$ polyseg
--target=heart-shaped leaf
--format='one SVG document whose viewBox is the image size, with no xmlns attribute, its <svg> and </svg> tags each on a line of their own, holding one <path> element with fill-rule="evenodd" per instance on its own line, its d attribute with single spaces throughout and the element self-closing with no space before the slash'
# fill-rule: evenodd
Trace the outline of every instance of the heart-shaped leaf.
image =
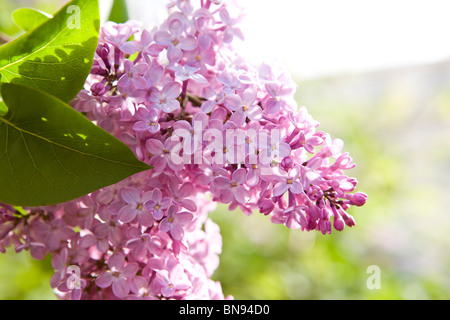
<svg viewBox="0 0 450 320">
<path fill-rule="evenodd" d="M 136 159 L 133 153 L 126 145 L 95 125 L 82 115 L 60 100 L 42 91 L 15 84 L 3 84 L 1 88 L 2 97 L 8 108 L 8 112 L 4 117 L 0 117 L 0 174 L 0 202 L 24 206 L 37 206 L 50 205 L 71 200 L 101 188 L 118 182 L 134 174 L 152 168 L 146 164 Z"/>
<path fill-rule="evenodd" d="M 52 18 L 18 38 L 0 47 L 0 73 L 2 82 L 20 84 L 47 92 L 67 102 L 73 99 L 82 88 L 86 78 L 92 67 L 94 53 L 98 43 L 99 17 L 98 0 L 73 0 L 64 7 Z"/>
</svg>

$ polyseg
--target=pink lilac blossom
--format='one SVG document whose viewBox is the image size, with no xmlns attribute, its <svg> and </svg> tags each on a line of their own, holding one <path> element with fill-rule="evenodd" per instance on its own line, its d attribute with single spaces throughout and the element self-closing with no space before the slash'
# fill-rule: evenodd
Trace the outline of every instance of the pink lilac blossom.
<svg viewBox="0 0 450 320">
<path fill-rule="evenodd" d="M 150 31 L 138 29 L 133 22 L 118 24 L 108 22 L 101 29 L 94 64 L 85 86 L 72 103 L 73 107 L 98 125 L 129 145 L 139 159 L 151 165 L 152 169 L 73 201 L 49 207 L 18 209 L 5 204 L 0 204 L 0 252 L 13 245 L 17 251 L 28 250 L 35 259 L 42 259 L 50 253 L 55 274 L 51 279 L 51 285 L 62 299 L 225 299 L 220 283 L 210 279 L 218 265 L 222 244 L 219 227 L 207 217 L 217 202 L 228 204 L 230 210 L 237 208 L 248 215 L 258 212 L 268 217 L 271 222 L 306 231 L 316 230 L 324 234 L 356 225 L 355 220 L 348 212 L 350 206 L 363 206 L 368 196 L 361 192 L 354 192 L 358 182 L 344 173 L 355 166 L 348 153 L 342 152 L 343 142 L 317 130 L 319 125 L 308 113 L 305 107 L 297 108 L 294 98 L 296 86 L 287 73 L 269 65 L 255 66 L 233 53 L 232 44 L 235 38 L 244 38 L 238 27 L 239 17 L 230 17 L 226 1 L 199 1 L 180 0 L 170 2 L 168 20 Z M 240 141 L 223 141 L 228 135 L 227 130 L 235 130 L 245 138 Z M 80 275 L 75 280 L 68 270 L 73 265 L 80 267 Z"/>
</svg>

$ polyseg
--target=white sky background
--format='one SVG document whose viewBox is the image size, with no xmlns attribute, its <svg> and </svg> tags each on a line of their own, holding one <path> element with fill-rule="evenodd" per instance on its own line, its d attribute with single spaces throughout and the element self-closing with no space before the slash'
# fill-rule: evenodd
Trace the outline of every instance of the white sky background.
<svg viewBox="0 0 450 320">
<path fill-rule="evenodd" d="M 276 60 L 283 64 L 290 72 L 298 77 L 307 78 L 346 72 L 356 72 L 438 61 L 450 57 L 450 0 L 444 0 L 236 0 L 240 5 L 246 7 L 246 15 L 241 24 L 241 28 L 246 38 L 245 42 L 236 42 L 234 47 L 252 62 L 263 60 L 269 62 Z M 151 25 L 153 21 L 164 18 L 166 0 L 128 0 L 131 18 L 142 21 L 146 25 Z"/>
</svg>

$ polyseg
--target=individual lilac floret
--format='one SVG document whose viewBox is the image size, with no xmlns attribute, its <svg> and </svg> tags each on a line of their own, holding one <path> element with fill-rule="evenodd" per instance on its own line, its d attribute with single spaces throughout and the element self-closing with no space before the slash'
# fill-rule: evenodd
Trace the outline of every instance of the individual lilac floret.
<svg viewBox="0 0 450 320">
<path fill-rule="evenodd" d="M 102 29 L 104 36 L 105 41 L 118 48 L 125 53 L 130 54 L 134 54 L 138 48 L 136 43 L 132 41 L 128 41 L 133 34 L 133 30 L 129 25 L 125 24 L 118 24 L 106 22 Z"/>
<path fill-rule="evenodd" d="M 168 208 L 171 203 L 171 199 L 168 197 L 163 197 L 162 193 L 159 188 L 155 188 L 152 192 L 151 200 L 148 201 L 144 203 L 144 207 L 152 213 L 155 220 L 160 220 L 163 218 L 164 214 L 164 210 Z"/>
<path fill-rule="evenodd" d="M 141 195 L 139 191 L 133 188 L 127 188 L 122 190 L 121 196 L 126 205 L 121 208 L 118 213 L 119 217 L 119 220 L 125 223 L 128 223 L 132 221 L 137 217 L 138 220 L 141 225 L 147 227 L 151 226 L 153 224 L 153 220 L 152 216 L 148 210 L 144 207 L 144 203 L 152 199 L 152 192 L 147 192 Z"/>
<path fill-rule="evenodd" d="M 186 212 L 178 212 L 179 207 L 175 205 L 171 205 L 167 210 L 167 217 L 161 221 L 159 227 L 161 231 L 170 233 L 172 237 L 176 240 L 182 240 L 184 235 L 184 230 L 183 226 L 190 222 L 194 218 L 192 213 Z"/>
<path fill-rule="evenodd" d="M 183 271 L 183 267 L 179 264 L 178 264 L 169 271 L 165 270 L 158 271 L 156 275 L 156 281 L 158 285 L 159 289 L 164 297 L 169 298 L 173 296 L 175 292 L 181 290 L 185 290 L 191 287 L 191 284 Z"/>
<path fill-rule="evenodd" d="M 135 263 L 130 263 L 126 264 L 124 254 L 118 253 L 111 256 L 108 260 L 107 264 L 109 269 L 101 274 L 99 276 L 95 281 L 96 285 L 102 288 L 106 288 L 112 286 L 112 290 L 114 294 L 119 298 L 125 298 L 128 294 L 130 290 L 129 282 L 126 280 L 133 278 L 138 270 L 138 265 Z"/>
<path fill-rule="evenodd" d="M 249 197 L 249 192 L 245 189 L 243 185 L 246 181 L 246 170 L 242 168 L 235 171 L 231 176 L 231 178 L 220 176 L 214 179 L 213 183 L 217 188 L 221 190 L 220 197 L 221 202 L 226 203 L 233 201 L 236 201 L 241 204 L 245 204 Z"/>
<path fill-rule="evenodd" d="M 148 65 L 145 63 L 140 63 L 135 65 L 129 60 L 125 60 L 124 65 L 124 74 L 119 80 L 117 85 L 122 89 L 126 89 L 132 86 L 136 87 L 138 89 L 147 89 L 147 81 L 144 76 L 148 69 Z"/>
<path fill-rule="evenodd" d="M 273 191 L 273 195 L 276 196 L 281 196 L 289 190 L 291 192 L 295 194 L 299 194 L 303 192 L 303 188 L 299 180 L 300 174 L 300 169 L 297 167 L 292 168 L 287 175 L 283 177 L 277 177 L 278 180 L 280 180 L 274 187 Z"/>
<path fill-rule="evenodd" d="M 166 83 L 160 92 L 157 88 L 153 89 L 148 100 L 153 107 L 160 109 L 167 113 L 170 113 L 180 109 L 180 102 L 176 99 L 181 93 L 181 85 L 177 82 L 173 81 L 173 82 Z"/>
<path fill-rule="evenodd" d="M 156 108 L 151 108 L 150 110 L 144 107 L 142 107 L 137 110 L 136 114 L 140 121 L 137 121 L 133 126 L 133 130 L 140 132 L 144 132 L 147 131 L 151 133 L 156 133 L 160 131 L 159 117 L 159 113 Z"/>
<path fill-rule="evenodd" d="M 177 19 L 171 19 L 169 27 L 170 31 L 166 31 L 164 30 L 156 32 L 154 38 L 156 43 L 167 48 L 167 56 L 170 63 L 176 63 L 180 61 L 183 56 L 183 51 L 191 51 L 195 49 L 198 44 L 197 38 L 191 35 L 187 36 L 183 35 L 183 23 Z"/>
<path fill-rule="evenodd" d="M 234 94 L 229 95 L 225 98 L 224 102 L 225 106 L 234 112 L 230 118 L 230 121 L 234 122 L 238 127 L 243 126 L 247 119 L 254 121 L 258 121 L 262 119 L 263 113 L 261 107 L 257 105 L 256 95 L 256 91 L 252 89 L 248 89 L 243 92 L 241 96 Z"/>
</svg>

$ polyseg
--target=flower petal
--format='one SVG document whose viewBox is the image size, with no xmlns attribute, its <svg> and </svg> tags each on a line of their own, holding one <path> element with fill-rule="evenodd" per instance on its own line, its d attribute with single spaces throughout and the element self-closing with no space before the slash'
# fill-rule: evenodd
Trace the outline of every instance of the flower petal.
<svg viewBox="0 0 450 320">
<path fill-rule="evenodd" d="M 96 278 L 95 283 L 98 287 L 102 288 L 106 288 L 110 286 L 111 286 L 113 278 L 111 272 L 103 272 L 100 276 Z"/>
<path fill-rule="evenodd" d="M 288 189 L 288 186 L 286 182 L 285 181 L 281 181 L 276 184 L 273 189 L 273 195 L 276 196 L 280 196 L 284 194 Z"/>
<path fill-rule="evenodd" d="M 137 214 L 137 211 L 135 206 L 133 205 L 126 205 L 120 209 L 118 214 L 119 220 L 125 223 L 129 223 L 129 222 L 133 221 Z"/>
<path fill-rule="evenodd" d="M 162 110 L 167 113 L 171 113 L 175 111 L 176 110 L 180 109 L 180 104 L 178 100 L 173 99 L 168 101 L 167 102 L 163 107 Z"/>
<path fill-rule="evenodd" d="M 119 298 L 125 298 L 128 294 L 130 291 L 130 287 L 127 281 L 128 280 L 126 280 L 122 278 L 117 278 L 113 280 L 112 285 L 112 290 L 114 295 Z"/>
</svg>

